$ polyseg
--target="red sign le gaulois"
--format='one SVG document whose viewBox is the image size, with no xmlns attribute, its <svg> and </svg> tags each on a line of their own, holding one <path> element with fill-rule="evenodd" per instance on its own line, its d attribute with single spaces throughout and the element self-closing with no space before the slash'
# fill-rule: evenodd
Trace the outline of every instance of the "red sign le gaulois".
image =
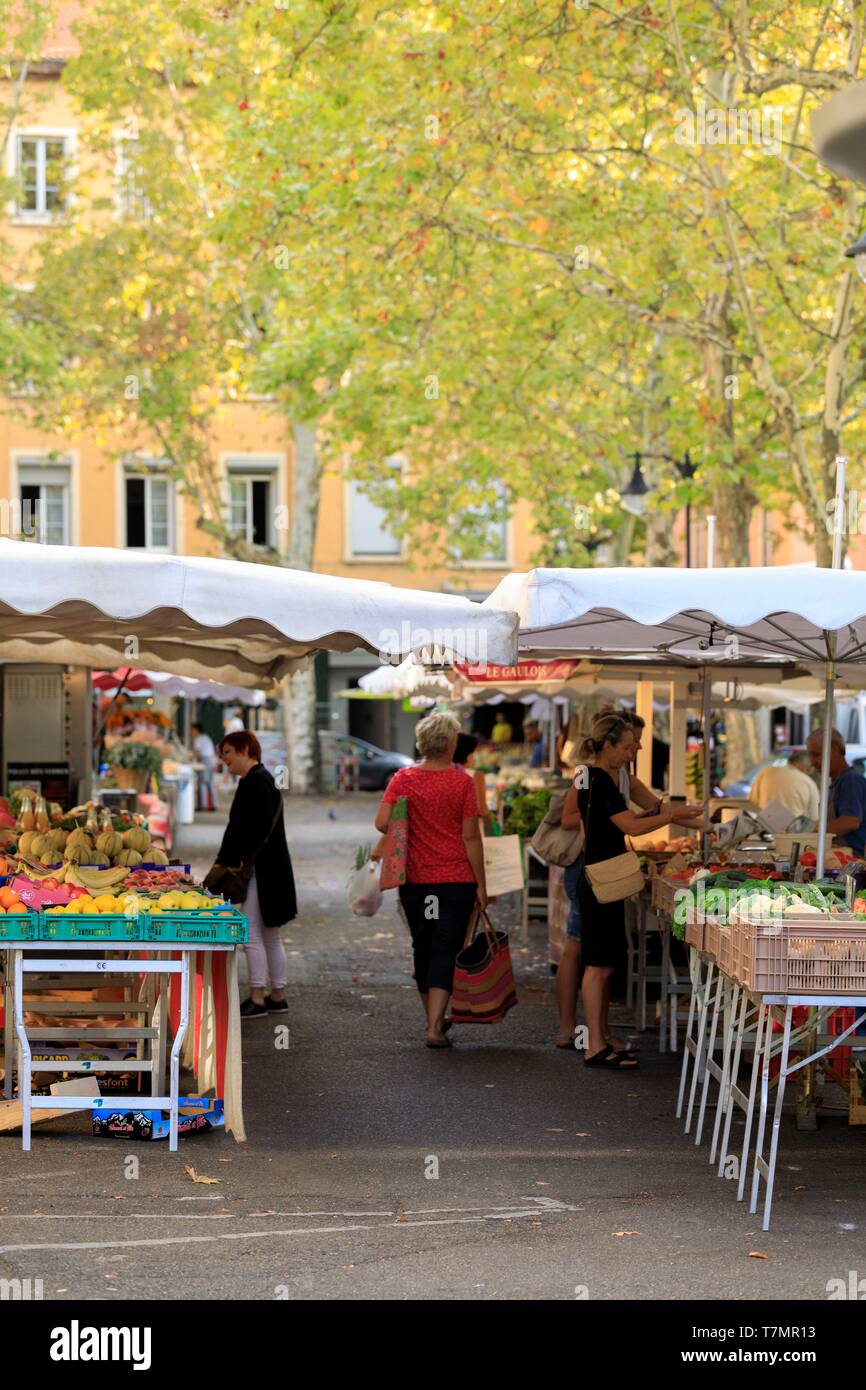
<svg viewBox="0 0 866 1390">
<path fill-rule="evenodd" d="M 567 660 L 556 660 L 552 661 L 527 661 L 508 666 L 489 664 L 475 666 L 464 663 L 455 663 L 455 670 L 463 677 L 473 683 L 495 683 L 557 681 L 565 680 L 573 673 L 575 662 Z"/>
</svg>

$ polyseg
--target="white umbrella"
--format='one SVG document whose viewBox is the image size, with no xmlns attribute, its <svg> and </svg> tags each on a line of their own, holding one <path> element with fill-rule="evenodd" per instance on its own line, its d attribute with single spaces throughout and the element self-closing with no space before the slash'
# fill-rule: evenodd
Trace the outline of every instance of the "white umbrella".
<svg viewBox="0 0 866 1390">
<path fill-rule="evenodd" d="M 348 651 L 360 647 L 386 658 L 401 657 L 418 648 L 439 650 L 473 661 L 512 661 L 517 618 L 455 596 L 225 559 L 194 558 L 126 550 L 59 546 L 2 540 L 0 544 L 0 655 L 7 660 L 74 664 L 112 669 L 131 660 L 140 667 L 257 688 L 266 687 L 302 665 L 319 650 Z"/>
<path fill-rule="evenodd" d="M 189 699 L 212 699 L 219 702 L 238 702 L 251 707 L 262 706 L 266 701 L 265 692 L 234 685 L 230 685 L 160 672 L 146 670 L 141 673 L 146 677 L 153 692 L 168 696 L 174 696 Z M 120 687 L 119 681 L 115 687 L 102 692 L 113 696 Z"/>
<path fill-rule="evenodd" d="M 359 687 L 368 694 L 394 698 L 421 697 L 430 699 L 449 698 L 453 694 L 452 684 L 443 670 L 431 671 L 411 655 L 397 666 L 385 665 L 368 672 L 359 679 Z"/>
<path fill-rule="evenodd" d="M 589 657 L 614 654 L 710 667 L 788 663 L 825 665 L 825 727 L 823 765 L 828 767 L 836 662 L 843 669 L 866 663 L 866 573 L 794 566 L 773 568 L 695 569 L 640 568 L 599 570 L 543 569 L 507 576 L 484 602 L 488 606 L 517 611 L 520 619 L 519 651 L 522 656 L 580 655 Z M 829 779 L 822 777 L 818 863 L 824 863 Z M 705 723 L 709 710 L 710 681 L 705 678 Z M 841 495 L 845 475 L 841 472 L 836 491 Z"/>
</svg>

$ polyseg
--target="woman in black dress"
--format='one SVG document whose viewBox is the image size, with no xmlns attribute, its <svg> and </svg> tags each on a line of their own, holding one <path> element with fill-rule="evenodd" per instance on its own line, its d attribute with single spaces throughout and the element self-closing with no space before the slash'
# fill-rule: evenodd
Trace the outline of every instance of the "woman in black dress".
<svg viewBox="0 0 866 1390">
<path fill-rule="evenodd" d="M 245 730 L 227 734 L 217 750 L 229 772 L 239 778 L 227 825 L 214 867 L 238 868 L 243 861 L 255 863 L 242 909 L 249 921 L 249 944 L 245 947 L 249 971 L 250 998 L 240 1007 L 242 1017 L 265 1016 L 270 1013 L 285 1013 L 286 954 L 278 928 L 298 915 L 292 866 L 285 834 L 282 795 L 271 773 L 261 763 L 261 746 L 253 733 Z M 269 974 L 271 987 L 269 996 L 264 993 Z"/>
<path fill-rule="evenodd" d="M 664 805 L 658 815 L 637 815 L 630 810 L 619 788 L 619 773 L 633 755 L 633 730 L 625 720 L 615 715 L 605 715 L 594 721 L 592 734 L 583 741 L 580 758 L 594 764 L 586 768 L 586 786 L 577 791 L 577 800 L 585 831 L 585 864 L 591 865 L 625 853 L 625 834 L 646 834 L 671 823 L 674 812 L 670 804 Z M 598 903 L 585 871 L 579 885 L 582 938 L 582 961 L 584 967 L 582 993 L 588 1036 L 584 1064 L 614 1070 L 634 1070 L 638 1063 L 632 1054 L 616 1050 L 609 1038 L 608 1021 L 610 978 L 625 956 L 624 902 Z"/>
</svg>

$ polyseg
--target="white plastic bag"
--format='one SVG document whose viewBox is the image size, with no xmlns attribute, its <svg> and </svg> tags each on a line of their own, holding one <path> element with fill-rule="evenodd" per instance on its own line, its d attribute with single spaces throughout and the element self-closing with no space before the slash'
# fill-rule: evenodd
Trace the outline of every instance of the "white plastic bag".
<svg viewBox="0 0 866 1390">
<path fill-rule="evenodd" d="M 351 911 L 357 916 L 374 916 L 382 905 L 382 893 L 379 887 L 380 867 L 379 861 L 368 860 L 359 868 L 353 869 L 348 882 L 348 900 Z"/>
</svg>

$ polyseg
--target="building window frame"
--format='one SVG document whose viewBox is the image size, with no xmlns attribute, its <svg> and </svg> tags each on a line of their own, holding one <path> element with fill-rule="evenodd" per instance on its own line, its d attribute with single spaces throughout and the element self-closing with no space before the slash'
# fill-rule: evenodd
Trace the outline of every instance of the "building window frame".
<svg viewBox="0 0 866 1390">
<path fill-rule="evenodd" d="M 231 494 L 232 483 L 265 483 L 269 490 L 265 513 L 265 540 L 257 542 L 252 538 L 254 518 L 251 493 L 248 488 L 246 504 L 245 534 L 238 537 L 255 550 L 271 550 L 282 552 L 286 549 L 286 544 L 281 542 L 281 533 L 277 528 L 275 521 L 276 507 L 285 504 L 285 476 L 286 462 L 284 454 L 249 454 L 234 452 L 226 452 L 220 456 L 224 477 L 225 518 L 227 527 L 231 526 L 232 499 Z"/>
<path fill-rule="evenodd" d="M 363 479 L 347 477 L 343 479 L 343 513 L 344 517 L 343 538 L 343 562 L 347 564 L 388 565 L 398 565 L 404 563 L 407 557 L 408 545 L 407 538 L 395 538 L 397 549 L 390 553 L 360 550 L 355 550 L 352 543 L 352 504 Z M 394 455 L 384 461 L 391 465 L 395 473 L 405 478 L 408 464 L 405 455 Z M 369 505 L 376 507 L 367 496 Z"/>
<path fill-rule="evenodd" d="M 122 469 L 122 532 L 124 548 L 139 551 L 168 554 L 175 553 L 176 491 L 174 480 L 168 476 L 166 462 L 132 458 L 125 460 Z M 127 483 L 133 481 L 144 481 L 144 505 L 145 543 L 141 546 L 131 546 L 129 540 L 129 520 Z M 167 544 L 157 544 L 153 543 L 153 485 L 156 481 L 166 485 L 166 524 Z"/>
<path fill-rule="evenodd" d="M 77 145 L 77 130 L 68 127 L 16 126 L 10 132 L 7 149 L 7 175 L 16 183 L 16 190 L 7 205 L 7 214 L 11 225 L 45 226 L 63 222 L 73 201 L 72 186 L 74 180 Z M 48 141 L 61 141 L 64 179 L 63 198 L 61 206 L 53 209 L 47 208 L 45 183 L 46 161 L 45 149 Z M 39 141 L 37 157 L 37 208 L 31 209 L 22 206 L 19 200 L 23 192 L 21 185 L 21 143 L 25 140 Z"/>
</svg>

